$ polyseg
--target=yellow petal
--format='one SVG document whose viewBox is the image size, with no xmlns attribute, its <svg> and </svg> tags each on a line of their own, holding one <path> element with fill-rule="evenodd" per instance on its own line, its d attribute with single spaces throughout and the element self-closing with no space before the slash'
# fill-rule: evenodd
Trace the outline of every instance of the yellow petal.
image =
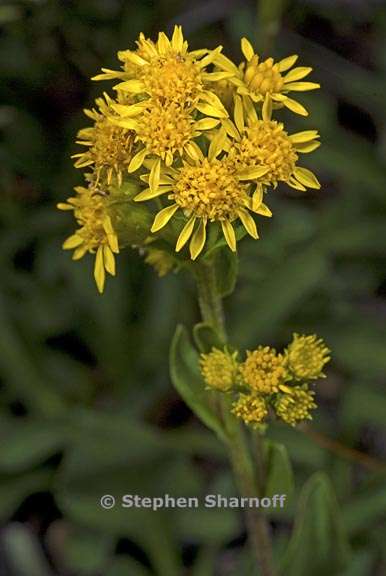
<svg viewBox="0 0 386 576">
<path fill-rule="evenodd" d="M 206 238 L 206 219 L 202 218 L 200 221 L 199 225 L 197 229 L 194 233 L 191 239 L 189 247 L 190 251 L 191 259 L 194 260 L 198 257 L 202 250 L 204 246 Z"/>
<path fill-rule="evenodd" d="M 139 126 L 138 121 L 134 119 L 129 118 L 125 118 L 119 119 L 112 118 L 110 120 L 109 118 L 110 122 L 111 123 L 117 126 L 131 130 L 133 130 L 137 131 Z"/>
<path fill-rule="evenodd" d="M 246 112 L 246 117 L 248 121 L 248 122 L 253 123 L 257 121 L 258 119 L 256 108 L 253 103 L 249 97 L 244 97 L 243 100 L 243 105 Z"/>
<path fill-rule="evenodd" d="M 103 249 L 103 256 L 104 264 L 106 271 L 112 275 L 113 276 L 115 276 L 116 271 L 115 264 L 115 260 L 114 255 L 109 246 L 105 245 Z"/>
<path fill-rule="evenodd" d="M 302 191 L 306 191 L 306 187 L 305 187 L 293 177 L 290 177 L 286 182 L 289 186 L 295 189 Z"/>
<path fill-rule="evenodd" d="M 228 113 L 226 111 L 223 107 L 215 107 L 212 105 L 208 103 L 202 102 L 204 103 L 199 103 L 196 107 L 199 111 L 206 115 L 215 117 L 216 118 L 224 118 L 228 117 Z"/>
<path fill-rule="evenodd" d="M 271 120 L 272 112 L 272 100 L 268 92 L 265 97 L 265 98 L 262 109 L 262 117 L 264 121 L 269 121 Z"/>
<path fill-rule="evenodd" d="M 238 131 L 236 127 L 231 120 L 227 118 L 222 120 L 222 125 L 225 129 L 227 134 L 236 140 L 240 140 L 240 136 Z"/>
<path fill-rule="evenodd" d="M 317 130 L 307 130 L 305 131 L 300 132 L 290 135 L 289 137 L 293 144 L 308 142 L 314 139 L 319 137 Z"/>
<path fill-rule="evenodd" d="M 213 62 L 223 69 L 228 71 L 237 76 L 238 72 L 238 69 L 236 65 L 222 53 L 217 53 L 214 58 Z"/>
<path fill-rule="evenodd" d="M 72 256 L 72 260 L 76 261 L 80 259 L 84 256 L 87 251 L 84 247 L 80 247 L 75 249 L 73 254 Z"/>
<path fill-rule="evenodd" d="M 57 203 L 56 207 L 60 210 L 65 211 L 73 210 L 74 208 L 74 207 L 68 204 L 64 203 Z"/>
<path fill-rule="evenodd" d="M 194 124 L 194 128 L 197 130 L 209 130 L 214 128 L 218 125 L 220 120 L 215 118 L 204 118 L 200 120 L 199 120 Z"/>
<path fill-rule="evenodd" d="M 244 112 L 243 107 L 242 100 L 240 96 L 236 95 L 234 99 L 234 115 L 235 123 L 241 135 L 242 131 L 243 133 L 244 127 Z"/>
<path fill-rule="evenodd" d="M 270 209 L 263 203 L 261 203 L 257 209 L 252 211 L 254 211 L 257 214 L 267 217 L 272 217 L 272 213 Z"/>
<path fill-rule="evenodd" d="M 155 217 L 153 224 L 151 228 L 151 232 L 155 233 L 161 229 L 167 224 L 179 207 L 176 203 L 172 205 L 167 207 L 161 210 Z"/>
<path fill-rule="evenodd" d="M 241 50 L 247 61 L 250 61 L 251 59 L 254 55 L 254 50 L 251 44 L 248 40 L 247 38 L 243 37 L 241 40 Z"/>
<path fill-rule="evenodd" d="M 283 100 L 284 107 L 285 106 L 292 111 L 300 115 L 304 116 L 308 116 L 308 112 L 301 104 L 294 100 L 287 97 Z"/>
<path fill-rule="evenodd" d="M 233 76 L 233 73 L 227 71 L 223 71 L 221 72 L 211 72 L 202 74 L 202 76 L 203 80 L 212 82 L 216 82 L 230 78 Z"/>
<path fill-rule="evenodd" d="M 229 220 L 223 220 L 225 221 L 221 221 L 221 224 L 224 236 L 227 243 L 230 249 L 234 252 L 236 252 L 236 238 L 234 230 L 232 225 Z"/>
<path fill-rule="evenodd" d="M 156 192 L 158 188 L 159 184 L 160 178 L 161 160 L 159 158 L 152 166 L 149 178 L 149 185 L 152 192 Z"/>
<path fill-rule="evenodd" d="M 289 69 L 294 65 L 298 58 L 298 55 L 292 55 L 290 56 L 285 58 L 278 62 L 279 72 L 284 72 Z"/>
<path fill-rule="evenodd" d="M 320 189 L 321 185 L 315 175 L 309 170 L 305 168 L 301 167 L 295 167 L 294 174 L 297 180 L 302 184 L 310 188 L 316 189 Z"/>
<path fill-rule="evenodd" d="M 105 279 L 105 271 L 103 253 L 103 247 L 99 245 L 96 255 L 94 269 L 94 276 L 97 287 L 99 292 L 102 293 L 104 289 Z"/>
<path fill-rule="evenodd" d="M 285 89 L 291 91 L 306 91 L 310 90 L 319 89 L 320 88 L 320 84 L 311 82 L 291 82 L 293 83 L 285 84 Z"/>
<path fill-rule="evenodd" d="M 300 80 L 308 75 L 309 75 L 313 68 L 309 67 L 298 67 L 288 72 L 288 73 L 284 78 L 284 83 L 287 84 L 288 82 L 292 82 L 298 80 Z"/>
<path fill-rule="evenodd" d="M 134 117 L 138 115 L 143 112 L 144 108 L 144 104 L 124 105 L 112 102 L 110 106 L 116 112 L 121 116 L 124 117 Z"/>
<path fill-rule="evenodd" d="M 149 63 L 145 60 L 135 52 L 127 50 L 125 51 L 124 52 L 124 57 L 125 61 L 128 61 L 138 66 L 142 66 Z"/>
<path fill-rule="evenodd" d="M 172 186 L 159 186 L 157 190 L 153 191 L 149 188 L 147 188 L 139 193 L 134 198 L 135 201 L 146 201 L 160 196 L 172 190 Z"/>
<path fill-rule="evenodd" d="M 170 42 L 165 33 L 164 32 L 160 32 L 158 36 L 158 39 L 157 44 L 160 54 L 165 55 L 170 48 Z"/>
<path fill-rule="evenodd" d="M 255 222 L 250 214 L 245 210 L 242 210 L 242 209 L 237 212 L 240 219 L 244 227 L 247 231 L 249 235 L 256 239 L 258 239 L 258 235 L 256 226 Z"/>
<path fill-rule="evenodd" d="M 227 139 L 227 135 L 225 130 L 222 126 L 217 132 L 213 138 L 210 144 L 208 152 L 208 159 L 211 161 L 215 159 L 223 150 Z"/>
<path fill-rule="evenodd" d="M 76 234 L 73 235 L 66 239 L 62 246 L 62 248 L 66 250 L 75 248 L 79 246 L 83 243 L 83 241 L 82 237 L 81 237 Z"/>
<path fill-rule="evenodd" d="M 318 141 L 312 141 L 308 143 L 303 143 L 295 144 L 295 147 L 298 152 L 303 153 L 308 153 L 312 152 L 318 148 L 322 144 Z"/>
<path fill-rule="evenodd" d="M 180 53 L 183 47 L 184 40 L 181 26 L 175 25 L 172 38 L 172 43 L 173 49 Z"/>
<path fill-rule="evenodd" d="M 195 216 L 191 216 L 191 217 L 187 222 L 181 232 L 179 236 L 176 245 L 176 249 L 175 247 L 176 252 L 179 252 L 188 241 L 190 238 L 193 232 L 194 226 L 196 221 L 196 217 Z"/>
<path fill-rule="evenodd" d="M 192 141 L 185 145 L 184 149 L 185 151 L 191 159 L 195 161 L 199 161 L 203 159 L 203 155 L 201 150 L 197 144 Z"/>
<path fill-rule="evenodd" d="M 144 148 L 134 155 L 130 162 L 128 166 L 128 173 L 132 173 L 139 169 L 143 163 L 146 157 L 147 153 L 147 150 L 148 149 Z"/>
<path fill-rule="evenodd" d="M 259 167 L 245 169 L 240 172 L 239 172 L 237 176 L 239 180 L 243 181 L 244 180 L 254 180 L 259 178 L 263 176 L 269 171 L 269 167 L 265 166 L 257 166 Z"/>
<path fill-rule="evenodd" d="M 140 93 L 144 91 L 145 87 L 142 81 L 134 79 L 132 79 L 127 81 L 123 82 L 120 83 L 115 86 L 114 85 L 114 90 L 119 90 L 132 93 Z"/>
<path fill-rule="evenodd" d="M 258 184 L 253 194 L 252 199 L 252 209 L 255 211 L 259 208 L 262 203 L 263 197 L 263 188 L 262 186 Z"/>
</svg>

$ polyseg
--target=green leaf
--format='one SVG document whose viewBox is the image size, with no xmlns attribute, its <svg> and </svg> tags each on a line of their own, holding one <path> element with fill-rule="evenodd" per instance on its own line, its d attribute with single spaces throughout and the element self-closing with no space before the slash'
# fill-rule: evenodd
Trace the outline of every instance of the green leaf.
<svg viewBox="0 0 386 576">
<path fill-rule="evenodd" d="M 294 530 L 281 569 L 281 574 L 288 576 L 323 576 L 327 575 L 332 576 L 340 574 L 349 560 L 349 551 L 347 539 L 342 524 L 339 507 L 330 481 L 326 474 L 319 472 L 313 475 L 305 484 L 301 493 Z"/>
<path fill-rule="evenodd" d="M 266 453 L 265 457 L 266 461 L 266 472 L 265 495 L 271 497 L 276 494 L 283 494 L 289 497 L 292 495 L 294 488 L 294 478 L 293 471 L 287 450 L 285 446 L 271 441 L 265 441 Z"/>
<path fill-rule="evenodd" d="M 149 570 L 133 559 L 124 557 L 126 558 L 116 558 L 108 568 L 105 572 L 105 576 L 150 576 Z"/>
<path fill-rule="evenodd" d="M 197 347 L 201 353 L 207 353 L 211 351 L 213 347 L 221 349 L 223 348 L 223 343 L 220 337 L 210 324 L 202 322 L 195 325 L 193 329 L 193 336 L 195 343 Z"/>
<path fill-rule="evenodd" d="M 16 510 L 28 495 L 49 489 L 52 475 L 50 471 L 44 471 L 40 470 L 27 473 L 21 475 L 11 474 L 2 475 L 0 479 L 0 517 L 3 520 L 13 515 Z"/>
<path fill-rule="evenodd" d="M 3 536 L 4 547 L 7 552 L 8 562 L 11 568 L 11 572 L 23 576 L 53 576 L 53 573 L 44 555 L 40 544 L 37 537 L 32 531 L 27 529 L 24 525 L 15 523 L 8 526 Z"/>
<path fill-rule="evenodd" d="M 64 549 L 66 569 L 79 575 L 99 572 L 103 572 L 107 561 L 111 553 L 114 549 L 115 542 L 111 536 L 96 532 L 76 526 L 70 530 L 69 536 L 65 539 L 65 549 Z"/>
<path fill-rule="evenodd" d="M 199 357 L 197 352 L 191 344 L 186 330 L 183 326 L 178 325 L 172 341 L 170 356 L 170 369 L 172 381 L 175 387 L 186 403 L 203 423 L 214 431 L 221 440 L 226 441 L 225 432 L 221 421 L 217 413 L 214 408 L 210 403 L 211 397 L 214 398 L 213 394 L 205 389 L 204 382 L 199 369 Z"/>
<path fill-rule="evenodd" d="M 222 297 L 230 295 L 234 290 L 236 284 L 238 269 L 238 256 L 230 250 L 227 248 L 219 250 L 215 253 L 214 259 L 214 263 L 217 287 L 218 294 Z"/>
<path fill-rule="evenodd" d="M 66 441 L 66 433 L 62 427 L 53 422 L 45 422 L 21 419 L 11 419 L 2 422 L 0 428 L 2 440 L 2 448 L 0 452 L 0 469 L 7 472 L 14 472 L 24 470 L 42 461 L 51 456 L 65 445 Z"/>
</svg>

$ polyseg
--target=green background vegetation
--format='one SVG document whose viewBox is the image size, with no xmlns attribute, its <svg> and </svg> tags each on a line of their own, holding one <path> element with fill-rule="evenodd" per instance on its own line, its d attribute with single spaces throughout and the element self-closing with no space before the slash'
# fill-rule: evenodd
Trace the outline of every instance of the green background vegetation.
<svg viewBox="0 0 386 576">
<path fill-rule="evenodd" d="M 99 510 L 100 495 L 129 493 L 191 495 L 235 493 L 223 449 L 212 433 L 199 423 L 173 389 L 168 373 L 168 348 L 178 321 L 190 327 L 200 319 L 194 287 L 185 275 L 172 275 L 160 280 L 134 250 L 120 255 L 118 278 L 109 281 L 103 298 L 99 296 L 92 280 L 92 259 L 74 263 L 60 245 L 74 225 L 70 216 L 56 212 L 55 203 L 67 197 L 82 175 L 71 166 L 75 132 L 85 123 L 82 111 L 104 86 L 88 81 L 101 66 L 116 67 L 115 51 L 131 46 L 140 30 L 148 36 L 181 22 L 192 47 L 223 45 L 226 52 L 238 61 L 240 36 L 246 35 L 279 58 L 297 51 L 303 65 L 312 65 L 323 90 L 299 97 L 311 112 L 309 119 L 284 114 L 291 130 L 320 129 L 323 147 L 305 160 L 321 179 L 323 190 L 304 194 L 283 188 L 271 193 L 272 221 L 260 220 L 261 241 L 246 240 L 240 244 L 240 274 L 236 291 L 225 303 L 232 344 L 245 348 L 265 343 L 282 347 L 295 331 L 321 334 L 334 352 L 327 379 L 318 386 L 319 407 L 311 429 L 297 430 L 273 424 L 267 436 L 286 445 L 294 466 L 294 490 L 289 473 L 272 473 L 272 491 L 289 493 L 287 509 L 272 516 L 278 558 L 290 536 L 294 509 L 301 506 L 301 518 L 290 553 L 296 558 L 285 574 L 303 576 L 316 575 L 329 573 L 347 576 L 380 576 L 386 572 L 386 488 L 384 463 L 386 456 L 386 286 L 385 263 L 386 197 L 384 104 L 386 89 L 385 2 L 353 0 L 275 1 L 257 4 L 243 0 L 206 2 L 97 0 L 63 1 L 33 0 L 0 4 L 0 215 L 2 227 L 0 238 L 0 517 L 2 522 L 0 572 L 14 576 L 171 576 L 254 575 L 240 512 L 207 510 L 150 513 L 146 511 Z M 299 499 L 303 483 L 316 471 L 327 473 L 341 506 L 341 520 L 326 477 L 316 476 Z"/>
</svg>

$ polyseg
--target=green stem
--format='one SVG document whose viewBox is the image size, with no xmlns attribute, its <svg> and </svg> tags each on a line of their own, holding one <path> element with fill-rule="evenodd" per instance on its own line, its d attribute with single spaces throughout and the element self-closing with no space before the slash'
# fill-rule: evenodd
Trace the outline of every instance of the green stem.
<svg viewBox="0 0 386 576">
<path fill-rule="evenodd" d="M 252 498 L 263 493 L 264 487 L 257 484 L 254 468 L 245 434 L 241 425 L 230 412 L 225 396 L 222 401 L 222 411 L 224 423 L 227 432 L 229 456 L 238 490 L 243 497 Z M 226 335 L 222 300 L 218 293 L 215 269 L 210 263 L 206 264 L 200 263 L 195 266 L 195 275 L 197 283 L 200 307 L 203 319 L 217 331 L 225 343 Z M 262 576 L 275 576 L 276 572 L 274 567 L 270 529 L 267 519 L 257 508 L 246 509 L 246 521 L 249 541 L 252 549 L 256 555 Z M 256 464 L 258 468 L 263 469 L 262 446 L 257 452 Z M 261 442 L 260 436 L 256 441 Z"/>
</svg>

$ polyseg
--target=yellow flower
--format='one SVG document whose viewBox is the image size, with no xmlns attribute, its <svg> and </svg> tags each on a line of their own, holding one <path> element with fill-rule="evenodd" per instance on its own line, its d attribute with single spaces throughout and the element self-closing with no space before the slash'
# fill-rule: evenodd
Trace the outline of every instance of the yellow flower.
<svg viewBox="0 0 386 576">
<path fill-rule="evenodd" d="M 209 221 L 220 223 L 226 242 L 232 251 L 236 251 L 236 236 L 232 223 L 239 219 L 246 230 L 253 238 L 259 238 L 255 223 L 249 211 L 265 216 L 271 216 L 271 212 L 262 201 L 262 196 L 258 200 L 251 201 L 250 184 L 268 169 L 264 167 L 251 170 L 236 170 L 225 158 L 221 159 L 216 158 L 221 152 L 226 139 L 225 131 L 221 128 L 212 140 L 206 158 L 195 143 L 190 143 L 189 153 L 192 157 L 180 167 L 173 168 L 161 167 L 155 162 L 149 175 L 143 178 L 149 183 L 149 187 L 136 196 L 135 201 L 145 201 L 167 194 L 172 204 L 162 209 L 156 216 L 151 231 L 155 233 L 164 227 L 179 209 L 187 220 L 176 242 L 176 252 L 180 251 L 190 239 L 190 255 L 194 261 L 203 250 L 206 240 L 206 229 Z"/>
<path fill-rule="evenodd" d="M 92 187 L 85 188 L 80 186 L 75 188 L 77 195 L 68 199 L 66 203 L 57 204 L 60 210 L 73 210 L 76 221 L 79 225 L 79 229 L 63 243 L 63 249 L 74 249 L 73 259 L 77 260 L 81 258 L 88 252 L 95 254 L 94 276 L 99 292 L 103 292 L 105 281 L 105 272 L 115 276 L 115 261 L 114 254 L 119 252 L 117 235 L 114 230 L 109 212 L 109 197 L 102 194 Z"/>
<path fill-rule="evenodd" d="M 100 182 L 110 185 L 115 177 L 118 184 L 122 184 L 123 175 L 126 171 L 135 153 L 135 133 L 131 130 L 113 124 L 111 120 L 117 115 L 114 110 L 115 102 L 105 93 L 103 98 L 97 98 L 95 102 L 98 109 L 84 110 L 85 114 L 94 121 L 94 125 L 80 130 L 77 136 L 77 144 L 88 147 L 85 151 L 71 156 L 76 159 L 75 168 L 92 168 L 96 186 Z"/>
<path fill-rule="evenodd" d="M 171 40 L 161 31 L 156 42 L 147 39 L 141 34 L 137 43 L 138 49 L 134 51 L 128 50 L 119 52 L 119 58 L 124 64 L 122 73 L 104 69 L 102 74 L 96 76 L 93 80 L 101 80 L 119 78 L 124 81 L 113 88 L 127 93 L 142 101 L 147 98 L 162 105 L 173 103 L 183 108 L 200 111 L 204 114 L 224 114 L 224 109 L 221 103 L 213 104 L 212 100 L 213 92 L 207 89 L 213 83 L 233 75 L 227 71 L 207 72 L 207 68 L 221 51 L 221 46 L 212 51 L 204 49 L 190 52 L 180 26 L 175 26 Z"/>
<path fill-rule="evenodd" d="M 229 80 L 236 85 L 238 94 L 249 98 L 256 103 L 262 103 L 267 99 L 270 103 L 274 102 L 277 107 L 283 106 L 300 115 L 307 116 L 308 112 L 299 102 L 287 96 L 288 93 L 318 89 L 321 86 L 317 83 L 302 80 L 313 70 L 309 67 L 300 67 L 292 68 L 298 58 L 297 54 L 285 58 L 276 63 L 272 57 L 260 62 L 259 57 L 254 51 L 253 47 L 245 37 L 241 39 L 241 48 L 246 61 L 238 68 L 231 61 L 221 54 L 216 55 L 216 64 L 226 71 L 233 72 L 233 77 Z"/>
<path fill-rule="evenodd" d="M 312 418 L 310 411 L 318 406 L 314 403 L 314 392 L 309 391 L 305 385 L 304 387 L 300 387 L 288 388 L 289 392 L 285 394 L 280 394 L 277 399 L 274 405 L 277 416 L 286 423 L 294 426 L 299 422 Z"/>
<path fill-rule="evenodd" d="M 234 123 L 227 119 L 224 123 L 225 128 L 233 137 L 229 152 L 229 158 L 239 169 L 253 169 L 259 167 L 266 167 L 266 170 L 259 179 L 262 185 L 276 187 L 279 181 L 283 181 L 293 188 L 304 191 L 308 188 L 320 189 L 320 184 L 315 175 L 308 169 L 297 165 L 299 154 L 311 152 L 319 147 L 319 133 L 315 130 L 308 130 L 290 135 L 285 131 L 283 123 L 275 121 L 271 119 L 272 108 L 267 99 L 263 106 L 263 118 L 259 119 L 253 106 L 245 110 L 240 96 L 235 96 Z"/>
<path fill-rule="evenodd" d="M 247 359 L 240 365 L 240 373 L 246 385 L 254 392 L 261 394 L 271 394 L 277 392 L 281 384 L 285 381 L 287 373 L 284 364 L 284 359 L 282 355 L 276 353 L 275 349 L 265 346 L 259 346 L 255 351 L 247 351 Z"/>
<path fill-rule="evenodd" d="M 295 378 L 302 379 L 316 379 L 324 376 L 323 371 L 323 367 L 330 359 L 330 351 L 325 344 L 322 339 L 318 339 L 316 335 L 299 335 L 295 333 L 293 336 L 293 340 L 286 350 L 286 357 L 288 368 Z"/>
<path fill-rule="evenodd" d="M 201 355 L 200 364 L 202 376 L 209 387 L 224 392 L 229 390 L 236 384 L 238 372 L 237 352 L 232 354 L 228 352 L 213 348 L 210 353 Z"/>
<path fill-rule="evenodd" d="M 233 414 L 244 421 L 247 425 L 257 426 L 262 423 L 268 414 L 268 407 L 263 397 L 252 395 L 240 394 L 240 395 L 237 401 L 233 403 L 232 410 Z"/>
<path fill-rule="evenodd" d="M 117 126 L 135 131 L 135 140 L 140 142 L 139 150 L 132 158 L 128 168 L 129 173 L 136 172 L 143 164 L 148 157 L 159 157 L 158 164 L 161 158 L 168 166 L 172 165 L 176 155 L 182 156 L 190 153 L 193 139 L 201 135 L 205 131 L 215 128 L 220 122 L 220 118 L 203 118 L 196 120 L 190 111 L 173 103 L 163 105 L 158 102 L 147 101 L 147 105 L 141 104 L 133 105 L 126 109 L 118 108 L 122 118 L 112 120 Z M 124 116 L 129 113 L 129 117 Z"/>
</svg>

